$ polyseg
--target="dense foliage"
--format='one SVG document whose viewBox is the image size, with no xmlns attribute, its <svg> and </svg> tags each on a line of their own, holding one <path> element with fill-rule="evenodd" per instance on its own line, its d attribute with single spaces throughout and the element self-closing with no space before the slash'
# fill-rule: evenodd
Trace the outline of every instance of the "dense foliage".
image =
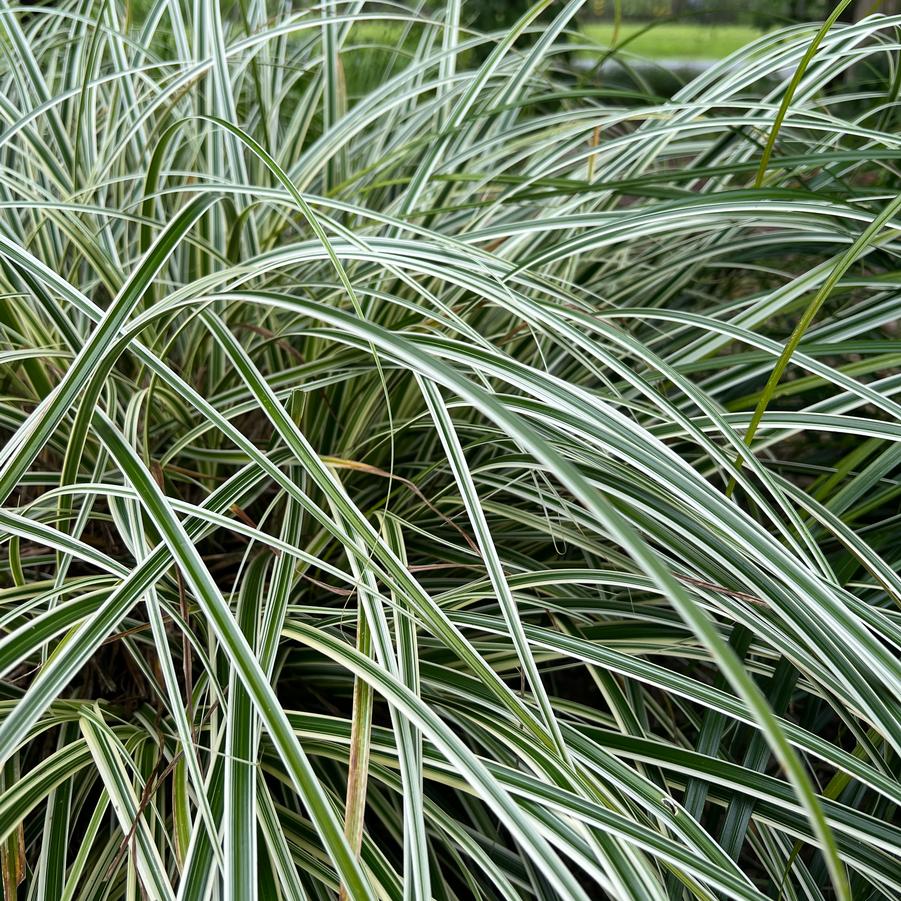
<svg viewBox="0 0 901 901">
<path fill-rule="evenodd" d="M 280 3 L 159 0 L 142 9 L 114 1 L 14 9 L 2 0 L 0 82 L 0 668 L 0 865 L 5 899 L 407 899 L 895 899 L 901 896 L 899 652 L 901 447 L 899 17 L 771 32 L 664 100 L 649 94 L 643 67 L 569 69 L 578 3 L 538 3 L 509 31 L 481 37 L 455 0 L 427 11 L 353 1 L 311 10 Z"/>
</svg>

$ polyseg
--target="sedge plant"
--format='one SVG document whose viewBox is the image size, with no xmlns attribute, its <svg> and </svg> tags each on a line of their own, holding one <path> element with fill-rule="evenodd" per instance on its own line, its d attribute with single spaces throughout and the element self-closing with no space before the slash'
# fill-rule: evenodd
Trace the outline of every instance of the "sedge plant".
<svg viewBox="0 0 901 901">
<path fill-rule="evenodd" d="M 4 899 L 131 899 L 760 899 L 888 901 L 901 896 L 901 665 L 901 353 L 900 18 L 875 13 L 854 24 L 812 23 L 766 33 L 666 96 L 628 46 L 596 46 L 579 33 L 580 2 L 537 2 L 507 31 L 476 32 L 468 5 L 323 0 L 318 6 L 247 0 L 77 0 L 23 7 L 0 0 L 0 863 Z"/>
</svg>

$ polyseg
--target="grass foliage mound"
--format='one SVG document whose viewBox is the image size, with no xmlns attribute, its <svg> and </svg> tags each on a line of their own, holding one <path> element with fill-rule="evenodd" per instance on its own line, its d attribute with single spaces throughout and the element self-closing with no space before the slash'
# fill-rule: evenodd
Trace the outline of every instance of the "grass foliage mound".
<svg viewBox="0 0 901 901">
<path fill-rule="evenodd" d="M 465 5 L 303 4 L 158 0 L 140 12 L 116 0 L 15 8 L 0 2 L 0 782 L 0 863 L 4 899 L 537 899 L 897 899 L 900 895 L 901 404 L 898 17 L 770 32 L 667 98 L 653 96 L 638 70 L 578 69 L 577 3 L 540 3 L 507 33 L 470 32 Z"/>
</svg>

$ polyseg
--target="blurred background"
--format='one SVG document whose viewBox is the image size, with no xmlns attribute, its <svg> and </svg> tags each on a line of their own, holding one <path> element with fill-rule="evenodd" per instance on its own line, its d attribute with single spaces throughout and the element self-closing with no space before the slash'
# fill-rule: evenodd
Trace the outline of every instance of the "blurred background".
<svg viewBox="0 0 901 901">
<path fill-rule="evenodd" d="M 836 7 L 835 0 L 675 0 L 589 0 L 580 15 L 582 31 L 588 39 L 604 44 L 626 44 L 627 51 L 655 60 L 692 60 L 700 62 L 721 59 L 769 29 L 796 23 L 825 19 Z M 469 4 L 474 26 L 487 30 L 509 26 L 530 6 L 530 0 L 491 0 L 493 2 Z M 854 0 L 841 14 L 840 19 L 848 22 L 857 21 L 873 12 L 894 13 L 901 9 L 901 0 Z"/>
</svg>

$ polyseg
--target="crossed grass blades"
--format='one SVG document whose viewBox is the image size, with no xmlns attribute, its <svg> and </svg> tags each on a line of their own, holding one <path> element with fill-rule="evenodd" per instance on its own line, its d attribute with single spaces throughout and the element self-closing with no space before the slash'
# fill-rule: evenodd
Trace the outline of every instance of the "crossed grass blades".
<svg viewBox="0 0 901 901">
<path fill-rule="evenodd" d="M 899 749 L 901 353 L 899 338 L 899 19 L 874 15 L 855 25 L 800 26 L 766 35 L 665 99 L 627 50 L 583 46 L 574 21 L 580 3 L 538 3 L 509 33 L 473 34 L 459 3 L 414 8 L 357 2 L 307 9 L 272 3 L 75 3 L 17 9 L 0 2 L 0 426 L 1 880 L 5 899 L 571 899 L 892 899 L 901 896 Z M 610 60 L 590 73 L 568 65 L 592 53 Z"/>
</svg>

